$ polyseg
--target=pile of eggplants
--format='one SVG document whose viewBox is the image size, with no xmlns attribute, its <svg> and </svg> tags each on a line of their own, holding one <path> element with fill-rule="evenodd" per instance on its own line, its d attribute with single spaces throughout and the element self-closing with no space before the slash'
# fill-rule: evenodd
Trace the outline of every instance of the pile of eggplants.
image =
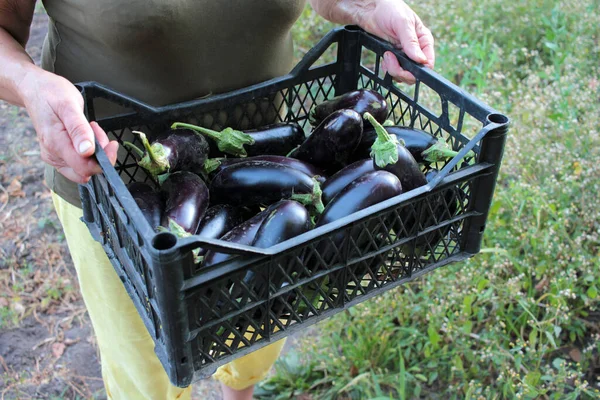
<svg viewBox="0 0 600 400">
<path fill-rule="evenodd" d="M 276 123 L 257 129 L 242 131 L 229 127 L 221 130 L 214 130 L 184 122 L 174 122 L 168 131 L 151 133 L 154 139 L 151 143 L 144 132 L 134 131 L 141 144 L 125 143 L 149 177 L 146 183 L 131 182 L 128 189 L 151 228 L 156 231 L 169 231 L 180 237 L 195 235 L 209 239 L 218 239 L 244 245 L 266 248 L 302 234 L 316 227 L 323 226 L 371 206 L 427 184 L 429 177 L 424 174 L 458 154 L 444 142 L 425 132 L 410 127 L 382 125 L 390 113 L 385 98 L 375 90 L 363 89 L 350 92 L 315 105 L 308 116 L 311 126 L 308 134 L 296 123 Z M 335 262 L 346 234 L 356 238 L 352 246 L 368 251 L 374 240 L 401 230 L 397 222 L 370 222 L 354 230 L 337 233 L 317 245 L 317 254 L 303 254 L 304 265 L 326 267 Z M 240 297 L 247 288 L 255 284 L 254 290 L 265 290 L 262 285 L 269 281 L 261 271 L 246 271 L 239 279 L 230 279 L 228 291 L 233 298 Z M 215 267 L 238 256 L 205 249 L 196 249 L 195 259 L 199 268 Z M 440 207 L 446 219 L 458 210 L 459 195 L 450 190 L 443 199 L 447 207 Z M 439 241 L 445 232 L 434 232 L 416 243 L 416 247 Z M 382 260 L 377 259 L 354 270 L 358 277 Z M 413 215 L 402 215 L 404 225 L 422 223 Z M 286 279 L 271 279 L 283 286 L 290 284 Z M 436 216 L 425 216 L 425 221 L 437 220 Z M 366 236 L 359 231 L 367 229 Z"/>
</svg>

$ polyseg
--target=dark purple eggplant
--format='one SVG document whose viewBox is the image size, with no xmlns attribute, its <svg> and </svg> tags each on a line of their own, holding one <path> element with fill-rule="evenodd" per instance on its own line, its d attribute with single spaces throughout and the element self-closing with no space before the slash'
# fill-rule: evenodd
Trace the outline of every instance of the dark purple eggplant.
<svg viewBox="0 0 600 400">
<path fill-rule="evenodd" d="M 235 227 L 243 222 L 243 214 L 241 209 L 239 208 L 228 205 L 216 205 L 207 210 L 197 229 L 196 234 L 201 237 L 206 238 L 216 239 L 221 237 Z M 197 255 L 203 255 L 206 253 L 206 249 L 200 249 Z"/>
<path fill-rule="evenodd" d="M 269 205 L 282 199 L 294 199 L 304 204 L 314 206 L 319 214 L 323 208 L 319 183 L 315 179 L 300 171 L 289 166 L 266 161 L 254 161 L 250 160 L 235 164 L 223 170 L 212 179 L 210 186 L 211 199 L 215 204 L 224 203 L 236 206 L 241 205 L 249 206 L 259 204 Z"/>
<path fill-rule="evenodd" d="M 360 114 L 352 110 L 339 110 L 332 113 L 321 122 L 299 148 L 293 151 L 289 156 L 309 163 L 323 169 L 329 173 L 334 173 L 346 165 L 347 161 L 362 138 L 363 122 Z"/>
<path fill-rule="evenodd" d="M 177 235 L 178 234 L 185 236 L 184 232 L 188 234 L 194 234 L 197 230 L 199 224 L 207 210 L 209 203 L 209 191 L 205 184 L 199 176 L 193 173 L 185 171 L 179 171 L 169 175 L 163 183 L 160 190 L 162 196 L 165 201 L 165 210 L 162 219 L 162 226 L 167 228 Z"/>
<path fill-rule="evenodd" d="M 402 142 L 398 140 L 395 136 L 391 135 L 369 113 L 365 113 L 365 119 L 369 120 L 375 128 L 377 135 L 377 139 L 373 142 L 371 155 L 375 169 L 391 172 L 399 178 L 404 191 L 407 192 L 418 187 L 425 185 L 427 182 L 424 175 L 415 159 Z"/>
<path fill-rule="evenodd" d="M 361 89 L 344 94 L 323 102 L 315 106 L 310 112 L 309 119 L 312 125 L 315 126 L 319 124 L 332 113 L 338 110 L 347 109 L 351 109 L 362 115 L 366 112 L 370 113 L 382 124 L 385 120 L 389 111 L 384 97 L 374 90 L 366 89 Z"/>
<path fill-rule="evenodd" d="M 161 224 L 161 218 L 164 207 L 163 202 L 158 192 L 148 184 L 141 182 L 132 182 L 126 186 L 136 202 L 142 213 L 149 223 L 153 230 Z"/>
<path fill-rule="evenodd" d="M 269 218 L 273 219 L 281 210 L 290 209 L 290 217 L 304 214 L 299 211 L 300 204 L 289 200 L 282 200 L 270 206 L 250 219 L 236 226 L 220 238 L 221 240 L 244 245 L 253 245 L 263 222 Z M 209 250 L 203 260 L 203 267 L 207 267 L 221 263 L 237 256 L 234 254 L 221 253 Z M 264 243 L 267 237 L 267 232 L 263 232 L 260 237 L 264 237 L 259 244 Z M 281 235 L 286 236 L 286 234 L 277 233 L 277 231 L 283 231 L 279 228 L 271 233 L 274 235 Z M 295 232 L 295 229 L 290 229 L 290 232 Z M 271 223 L 270 226 L 276 226 Z M 290 205 L 294 203 L 298 205 Z"/>
<path fill-rule="evenodd" d="M 366 173 L 349 184 L 332 199 L 318 219 L 317 227 L 321 226 L 339 219 L 378 203 L 403 193 L 402 185 L 399 179 L 395 175 L 385 171 L 374 171 Z"/>
<path fill-rule="evenodd" d="M 267 248 L 299 235 L 306 232 L 311 228 L 310 215 L 304 206 L 297 202 L 289 200 L 284 200 L 275 204 L 269 208 L 268 216 L 264 220 L 256 234 L 255 238 L 252 245 L 259 248 Z M 276 271 L 269 277 L 267 268 L 262 270 L 248 270 L 241 279 L 245 286 L 252 287 L 252 290 L 257 293 L 264 293 L 270 280 L 274 285 L 285 286 L 287 283 L 282 275 Z M 291 292 L 274 301 L 273 300 L 271 311 L 277 314 L 281 313 L 283 307 L 282 298 L 285 298 L 288 303 L 290 302 L 290 296 L 295 295 Z M 244 290 L 239 283 L 232 285 L 231 297 L 235 299 L 243 296 Z M 262 317 L 262 310 L 258 309 L 253 315 L 254 320 L 260 320 Z"/>
<path fill-rule="evenodd" d="M 409 151 L 418 163 L 434 163 L 451 159 L 459 153 L 449 148 L 446 142 L 424 131 L 418 129 L 400 126 L 384 126 L 385 130 L 391 135 L 395 136 L 399 141 L 403 141 L 405 146 Z M 369 157 L 371 151 L 371 147 L 377 138 L 377 132 L 372 126 L 367 129 L 364 129 L 362 138 L 351 159 L 360 160 Z"/>
<path fill-rule="evenodd" d="M 394 229 L 398 237 L 401 238 L 407 235 L 414 235 L 419 228 L 425 229 L 443 223 L 443 222 L 456 216 L 459 210 L 459 207 L 466 195 L 460 188 L 453 186 L 442 190 L 441 192 L 435 192 L 429 195 L 427 199 L 427 206 L 421 207 L 416 210 L 409 205 L 400 211 L 400 220 L 395 224 Z M 442 239 L 446 238 L 452 232 L 453 226 L 448 224 L 440 227 L 425 234 L 419 236 L 414 240 L 401 247 L 405 254 L 420 257 L 424 257 L 436 248 Z M 440 171 L 436 169 L 431 169 L 426 175 L 428 183 L 434 179 Z"/>
<path fill-rule="evenodd" d="M 365 174 L 355 180 L 338 193 L 328 205 L 318 220 L 316 227 L 322 226 L 350 215 L 356 212 L 403 193 L 402 186 L 398 178 L 394 175 L 386 171 L 373 171 Z M 367 222 L 358 224 L 348 231 L 343 231 L 333 235 L 329 240 L 324 240 L 317 244 L 318 257 L 314 254 L 304 256 L 306 265 L 310 265 L 317 270 L 330 267 L 334 264 L 344 260 L 337 258 L 339 254 L 343 257 L 340 247 L 347 236 L 349 236 L 352 244 L 351 251 L 365 251 L 370 245 L 370 238 L 380 238 L 388 234 L 384 229 L 392 224 L 381 224 L 377 218 Z M 360 266 L 353 267 L 355 272 L 359 275 L 366 273 L 366 266 L 362 262 Z M 380 257 L 372 262 L 381 262 Z M 357 253 L 357 257 L 363 255 Z"/>
<path fill-rule="evenodd" d="M 153 178 L 157 179 L 159 175 L 172 172 L 181 171 L 189 171 L 198 174 L 202 173 L 204 168 L 204 164 L 208 157 L 209 149 L 208 143 L 204 137 L 189 129 L 171 129 L 161 134 L 151 145 L 143 132 L 134 131 L 140 138 L 146 151 L 145 152 L 128 142 L 124 144 L 134 151 L 140 158 L 138 164 L 146 170 Z"/>
<path fill-rule="evenodd" d="M 248 130 L 243 132 L 235 130 L 232 128 L 227 128 L 219 132 L 211 129 L 190 124 L 176 122 L 171 127 L 180 127 L 190 129 L 205 135 L 216 144 L 217 152 L 213 146 L 210 155 L 213 157 L 229 154 L 238 157 L 254 156 L 267 154 L 280 155 L 285 155 L 302 143 L 305 139 L 304 130 L 296 123 L 278 123 L 265 126 L 259 129 Z"/>
<path fill-rule="evenodd" d="M 322 199 L 324 204 L 326 205 L 341 191 L 349 184 L 366 173 L 375 171 L 372 159 L 368 157 L 367 159 L 355 162 L 345 167 L 329 178 L 325 182 L 322 186 Z"/>
<path fill-rule="evenodd" d="M 206 169 L 208 173 L 214 176 L 229 166 L 245 161 L 266 161 L 289 166 L 317 179 L 321 183 L 325 181 L 326 176 L 324 171 L 306 162 L 294 158 L 276 155 L 264 155 L 260 156 L 256 156 L 245 158 L 225 158 L 209 159 L 206 164 L 211 166 Z"/>
</svg>

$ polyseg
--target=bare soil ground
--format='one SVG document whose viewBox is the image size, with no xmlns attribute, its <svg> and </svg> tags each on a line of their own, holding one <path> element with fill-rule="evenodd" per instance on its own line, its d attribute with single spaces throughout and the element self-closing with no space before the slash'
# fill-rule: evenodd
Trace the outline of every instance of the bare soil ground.
<svg viewBox="0 0 600 400">
<path fill-rule="evenodd" d="M 25 110 L 0 101 L 0 204 L 0 399 L 105 399 L 98 354 L 93 333 L 78 287 L 77 279 L 58 219 L 53 209 L 49 190 L 44 183 L 43 168 L 36 136 Z M 27 49 L 32 58 L 39 64 L 42 45 L 47 29 L 47 18 L 41 6 L 36 12 Z M 194 398 L 206 400 L 221 398 L 218 385 L 213 379 L 194 384 Z"/>
</svg>

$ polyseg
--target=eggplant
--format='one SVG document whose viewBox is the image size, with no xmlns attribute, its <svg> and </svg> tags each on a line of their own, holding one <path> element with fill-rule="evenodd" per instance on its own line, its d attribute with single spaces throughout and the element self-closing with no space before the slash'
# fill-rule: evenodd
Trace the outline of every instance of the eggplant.
<svg viewBox="0 0 600 400">
<path fill-rule="evenodd" d="M 308 163 L 289 157 L 274 155 L 264 155 L 260 156 L 256 156 L 245 158 L 223 158 L 209 159 L 205 165 L 210 165 L 207 168 L 207 172 L 211 175 L 216 175 L 224 169 L 232 165 L 245 161 L 267 161 L 289 166 L 317 179 L 321 183 L 325 181 L 326 175 L 324 171 Z"/>
<path fill-rule="evenodd" d="M 185 236 L 196 233 L 199 224 L 205 214 L 209 204 L 209 192 L 207 187 L 200 177 L 193 173 L 186 171 L 179 171 L 169 175 L 163 183 L 160 189 L 161 195 L 165 201 L 165 208 L 162 220 L 162 226 L 166 227 L 175 234 L 181 236 Z"/>
<path fill-rule="evenodd" d="M 446 142 L 424 131 L 418 129 L 400 126 L 384 126 L 385 130 L 391 135 L 395 136 L 399 141 L 403 141 L 405 146 L 409 151 L 418 163 L 433 163 L 442 162 L 452 158 L 459 153 L 449 148 Z M 377 138 L 377 133 L 374 127 L 369 127 L 368 129 L 364 129 L 362 138 L 351 159 L 360 160 L 369 157 L 371 151 L 371 147 Z"/>
<path fill-rule="evenodd" d="M 177 127 L 188 128 L 206 136 L 216 143 L 218 151 L 212 148 L 211 157 L 219 156 L 225 153 L 239 157 L 244 157 L 268 154 L 279 155 L 285 155 L 302 143 L 305 139 L 304 130 L 296 123 L 278 123 L 265 126 L 259 129 L 247 130 L 243 132 L 235 130 L 229 127 L 219 132 L 211 129 L 190 124 L 176 122 L 171 127 Z"/>
<path fill-rule="evenodd" d="M 269 209 L 267 217 L 265 218 L 256 234 L 255 238 L 252 245 L 259 248 L 267 248 L 299 235 L 308 231 L 311 224 L 310 215 L 304 206 L 297 202 L 290 200 L 284 200 L 275 204 Z M 268 276 L 269 268 L 259 271 L 247 270 L 242 279 L 244 285 L 251 287 L 253 291 L 260 294 L 268 290 L 267 286 L 269 281 L 276 285 L 282 287 L 288 284 L 285 279 L 281 274 L 274 270 L 272 276 Z M 288 302 L 294 301 L 290 297 L 295 295 L 292 291 L 273 301 L 271 305 L 271 311 L 276 314 L 280 314 L 283 308 L 282 297 Z M 245 292 L 239 283 L 233 285 L 231 292 L 233 299 L 241 298 Z M 259 320 L 262 318 L 262 309 L 258 308 L 253 314 L 253 320 Z"/>
<path fill-rule="evenodd" d="M 292 152 L 289 156 L 309 163 L 323 169 L 328 173 L 334 173 L 346 165 L 347 161 L 361 140 L 363 127 L 363 122 L 360 114 L 352 110 L 339 110 L 334 112 L 324 119 L 314 130 L 308 138 L 304 141 L 302 145 Z"/>
<path fill-rule="evenodd" d="M 349 184 L 332 199 L 319 218 L 316 227 L 322 226 L 373 205 L 403 193 L 403 188 L 399 179 L 393 174 L 386 171 L 375 171 L 366 173 Z"/>
<path fill-rule="evenodd" d="M 153 189 L 149 184 L 141 182 L 132 182 L 126 186 L 137 204 L 145 218 L 153 229 L 157 228 L 161 223 L 161 218 L 164 207 L 163 202 L 158 192 Z"/>
<path fill-rule="evenodd" d="M 375 170 L 371 157 L 364 160 L 357 161 L 345 167 L 326 180 L 322 186 L 322 199 L 324 204 L 327 205 L 339 192 L 356 179 L 368 172 L 376 171 Z"/>
<path fill-rule="evenodd" d="M 403 193 L 402 185 L 396 176 L 386 171 L 372 171 L 363 175 L 352 182 L 333 198 L 319 218 L 316 227 L 322 226 L 350 215 L 356 212 Z M 369 244 L 369 237 L 380 237 L 389 233 L 383 230 L 388 224 L 381 224 L 376 218 L 364 224 L 359 224 L 348 231 L 342 231 L 333 235 L 329 240 L 324 240 L 317 244 L 317 250 L 319 257 L 313 256 L 312 259 L 306 256 L 305 265 L 315 265 L 317 269 L 331 267 L 334 263 L 344 261 L 336 259 L 336 251 L 333 246 L 337 247 L 341 246 L 346 236 L 351 236 L 352 248 L 365 249 Z M 357 276 L 366 274 L 366 268 L 362 262 L 360 265 L 353 267 Z M 376 257 L 370 264 L 381 261 L 381 257 Z"/>
<path fill-rule="evenodd" d="M 378 170 L 385 170 L 392 173 L 398 177 L 402 185 L 404 191 L 406 192 L 424 185 L 427 183 L 425 176 L 415 159 L 402 142 L 398 140 L 395 136 L 389 134 L 380 123 L 379 123 L 368 112 L 364 115 L 373 125 L 377 133 L 377 137 L 372 146 L 371 158 L 373 158 L 374 168 Z"/>
<path fill-rule="evenodd" d="M 309 116 L 309 120 L 313 126 L 320 124 L 326 118 L 335 111 L 345 109 L 351 109 L 362 115 L 366 112 L 371 113 L 381 124 L 385 121 L 388 113 L 388 109 L 386 101 L 384 97 L 376 91 L 369 89 L 361 89 L 344 94 L 323 102 L 315 106 L 311 111 Z"/>
<path fill-rule="evenodd" d="M 416 233 L 415 229 L 426 228 L 437 225 L 443 221 L 455 217 L 459 209 L 459 207 L 466 195 L 460 188 L 453 186 L 443 190 L 441 193 L 433 193 L 428 196 L 428 205 L 419 208 L 421 214 L 411 213 L 409 208 L 402 209 L 400 213 L 400 220 L 394 227 L 397 236 L 402 237 L 405 233 L 402 227 L 407 230 L 408 235 L 412 235 Z M 452 225 L 446 225 L 419 236 L 414 240 L 402 246 L 402 250 L 405 254 L 419 257 L 423 257 L 433 249 L 435 249 L 443 238 L 448 236 L 452 229 Z M 436 169 L 431 169 L 426 175 L 428 183 L 438 175 L 440 171 Z"/>
<path fill-rule="evenodd" d="M 218 239 L 235 227 L 243 222 L 243 213 L 241 209 L 227 205 L 216 205 L 207 210 L 196 231 L 196 235 L 205 238 Z M 206 249 L 201 248 L 198 253 L 198 255 L 203 255 L 206 253 Z"/>
<path fill-rule="evenodd" d="M 260 204 L 268 205 L 283 199 L 293 199 L 307 205 L 313 205 L 319 214 L 323 209 L 320 186 L 317 180 L 302 172 L 289 166 L 267 161 L 255 161 L 251 160 L 235 164 L 223 170 L 212 179 L 210 186 L 210 192 L 212 200 L 215 204 L 223 203 L 237 206 L 241 205 L 250 206 Z"/>
<path fill-rule="evenodd" d="M 167 173 L 179 171 L 189 171 L 200 175 L 204 169 L 204 164 L 208 157 L 209 151 L 209 145 L 205 138 L 192 130 L 188 129 L 171 129 L 161 134 L 151 145 L 143 132 L 132 131 L 139 136 L 146 151 L 143 151 L 131 143 L 125 142 L 124 144 L 136 153 L 140 159 L 137 163 L 147 171 L 156 180 L 160 181 L 159 176 Z"/>
</svg>

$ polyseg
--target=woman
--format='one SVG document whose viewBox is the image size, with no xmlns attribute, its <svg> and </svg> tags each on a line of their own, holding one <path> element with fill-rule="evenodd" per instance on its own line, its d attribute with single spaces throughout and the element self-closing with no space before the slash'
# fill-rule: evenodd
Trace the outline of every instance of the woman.
<svg viewBox="0 0 600 400">
<path fill-rule="evenodd" d="M 116 160 L 118 147 L 95 122 L 88 122 L 83 113 L 83 99 L 72 83 L 91 80 L 99 82 L 150 104 L 162 105 L 227 91 L 288 73 L 292 65 L 292 46 L 290 29 L 304 8 L 304 0 L 222 0 L 218 1 L 196 0 L 163 1 L 159 0 L 45 0 L 44 5 L 50 18 L 49 31 L 43 50 L 42 68 L 35 66 L 24 50 L 37 0 L 0 0 L 0 99 L 26 108 L 38 135 L 42 160 L 47 164 L 46 179 L 52 191 L 54 205 L 61 221 L 78 276 L 82 294 L 96 334 L 101 356 L 102 372 L 108 398 L 114 399 L 189 399 L 191 390 L 172 386 L 154 352 L 152 341 L 120 281 L 99 244 L 95 242 L 79 219 L 82 214 L 76 183 L 84 183 L 101 170 L 92 157 L 96 138 L 112 162 Z M 414 60 L 432 68 L 434 63 L 433 37 L 416 14 L 402 0 L 309 0 L 318 14 L 335 23 L 354 24 L 401 47 Z M 251 399 L 254 384 L 263 378 L 279 354 L 284 341 L 279 341 L 220 368 L 214 376 L 222 383 L 224 399 Z M 382 66 L 396 79 L 410 83 L 415 79 L 400 67 L 396 58 L 387 52 Z M 97 111 L 107 116 L 112 111 L 101 107 Z"/>
</svg>

